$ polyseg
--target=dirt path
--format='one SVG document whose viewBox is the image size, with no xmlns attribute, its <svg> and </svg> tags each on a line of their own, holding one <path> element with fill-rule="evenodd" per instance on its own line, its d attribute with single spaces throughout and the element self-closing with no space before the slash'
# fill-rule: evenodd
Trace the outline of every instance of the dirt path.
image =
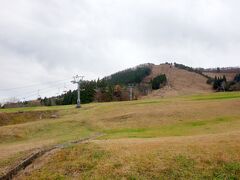
<svg viewBox="0 0 240 180">
<path fill-rule="evenodd" d="M 92 136 L 85 138 L 79 140 L 57 145 L 49 148 L 40 149 L 39 151 L 35 152 L 28 157 L 10 170 L 4 175 L 0 177 L 0 180 L 19 179 L 25 174 L 27 174 L 31 172 L 36 169 L 40 168 L 42 166 L 48 161 L 50 157 L 58 151 L 64 148 L 74 144 L 80 144 L 86 142 L 90 140 L 96 139 L 96 138 L 101 136 L 104 134 L 98 133 Z"/>
</svg>

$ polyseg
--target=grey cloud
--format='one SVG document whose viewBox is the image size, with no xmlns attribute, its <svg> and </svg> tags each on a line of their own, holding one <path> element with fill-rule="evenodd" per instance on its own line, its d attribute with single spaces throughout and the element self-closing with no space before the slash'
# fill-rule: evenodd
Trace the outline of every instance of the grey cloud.
<svg viewBox="0 0 240 180">
<path fill-rule="evenodd" d="M 240 4 L 237 0 L 226 1 L 222 0 L 202 0 L 198 1 L 186 0 L 175 0 L 171 1 L 165 0 L 118 0 L 114 1 L 110 0 L 67 0 L 50 0 L 46 1 L 36 0 L 2 0 L 0 8 L 0 59 L 1 65 L 0 70 L 2 75 L 9 78 L 5 80 L 0 80 L 1 88 L 12 87 L 32 82 L 59 79 L 78 73 L 84 74 L 88 80 L 110 74 L 116 71 L 145 62 L 161 63 L 167 61 L 177 61 L 192 66 L 214 67 L 219 66 L 239 66 L 240 32 L 239 10 Z M 0 93 L 0 97 L 15 95 Z M 23 72 L 28 70 L 28 76 Z M 12 70 L 12 64 L 16 65 Z"/>
</svg>

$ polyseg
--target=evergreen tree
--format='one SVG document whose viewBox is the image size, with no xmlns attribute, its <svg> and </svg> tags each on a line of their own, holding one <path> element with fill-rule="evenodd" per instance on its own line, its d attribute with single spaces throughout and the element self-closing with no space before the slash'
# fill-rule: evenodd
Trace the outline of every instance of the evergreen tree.
<svg viewBox="0 0 240 180">
<path fill-rule="evenodd" d="M 151 73 L 151 68 L 148 66 L 142 66 L 134 68 L 133 68 L 118 72 L 114 74 L 109 77 L 106 77 L 105 80 L 109 83 L 107 84 L 116 85 L 118 84 L 123 85 L 128 85 L 129 83 L 134 84 L 132 83 L 136 84 L 140 83 L 143 79 Z"/>
<path fill-rule="evenodd" d="M 227 76 L 223 75 L 223 81 L 226 82 L 227 82 L 226 77 Z"/>
<path fill-rule="evenodd" d="M 240 82 L 240 74 L 237 74 L 234 78 L 235 83 L 236 82 Z"/>
<path fill-rule="evenodd" d="M 159 89 L 160 87 L 165 85 L 167 81 L 166 75 L 164 74 L 162 74 L 156 77 L 152 80 L 152 89 Z"/>
</svg>

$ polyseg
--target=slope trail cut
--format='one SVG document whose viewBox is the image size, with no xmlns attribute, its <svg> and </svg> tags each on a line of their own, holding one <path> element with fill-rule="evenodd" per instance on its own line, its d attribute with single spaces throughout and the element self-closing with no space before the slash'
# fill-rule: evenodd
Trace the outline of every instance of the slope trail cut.
<svg viewBox="0 0 240 180">
<path fill-rule="evenodd" d="M 50 156 L 59 150 L 70 146 L 74 144 L 79 144 L 84 143 L 91 140 L 95 139 L 103 135 L 102 133 L 97 133 L 92 136 L 84 138 L 79 140 L 66 143 L 53 146 L 54 147 L 44 148 L 39 150 L 35 152 L 28 157 L 10 170 L 7 173 L 0 177 L 0 180 L 4 180 L 19 179 L 19 176 L 20 178 L 22 174 L 26 173 L 30 170 L 32 170 L 41 165 L 42 164 L 37 164 L 42 162 L 36 160 L 42 157 L 46 158 L 49 156 Z"/>
</svg>

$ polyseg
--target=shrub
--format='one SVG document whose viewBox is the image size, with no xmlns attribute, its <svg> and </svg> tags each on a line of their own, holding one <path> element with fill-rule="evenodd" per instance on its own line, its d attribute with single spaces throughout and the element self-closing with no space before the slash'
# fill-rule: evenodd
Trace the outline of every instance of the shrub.
<svg viewBox="0 0 240 180">
<path fill-rule="evenodd" d="M 166 75 L 164 74 L 160 74 L 159 76 L 155 77 L 152 81 L 152 89 L 158 89 L 162 87 L 166 84 L 167 80 Z"/>
<path fill-rule="evenodd" d="M 236 82 L 240 82 L 240 74 L 237 74 L 234 78 L 235 83 Z"/>
</svg>

